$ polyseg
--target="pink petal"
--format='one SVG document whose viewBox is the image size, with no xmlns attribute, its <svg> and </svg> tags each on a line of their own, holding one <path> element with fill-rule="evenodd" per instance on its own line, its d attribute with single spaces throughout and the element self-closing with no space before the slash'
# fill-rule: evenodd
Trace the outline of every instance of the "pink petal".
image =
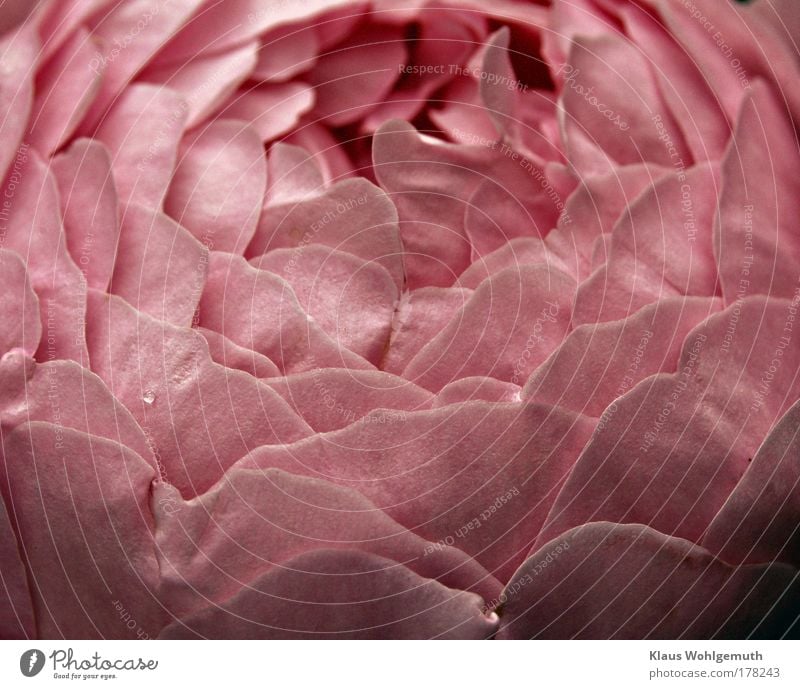
<svg viewBox="0 0 800 689">
<path fill-rule="evenodd" d="M 180 325 L 191 325 L 204 285 L 208 262 L 208 250 L 187 231 L 164 214 L 136 204 L 129 204 L 123 210 L 118 252 L 110 292 L 123 298 L 134 307 L 156 318 Z"/>
<path fill-rule="evenodd" d="M 382 102 L 400 75 L 400 68 L 407 62 L 403 33 L 399 28 L 372 25 L 349 36 L 345 43 L 332 48 L 327 54 L 321 56 L 309 73 L 308 78 L 316 93 L 314 116 L 331 126 L 340 126 L 352 123 L 364 116 Z"/>
<path fill-rule="evenodd" d="M 38 364 L 18 350 L 8 353 L 0 359 L 0 378 L 2 393 L 0 400 L 2 419 L 0 426 L 4 436 L 25 423 L 34 421 L 57 422 L 60 426 L 120 443 L 157 468 L 148 438 L 131 414 L 112 394 L 100 378 L 87 369 L 72 361 L 54 361 Z"/>
<path fill-rule="evenodd" d="M 325 368 L 267 381 L 316 432 L 326 432 L 343 428 L 353 423 L 382 425 L 388 428 L 405 420 L 408 412 L 429 408 L 433 397 L 431 393 L 401 378 L 378 371 Z"/>
<path fill-rule="evenodd" d="M 564 213 L 558 222 L 558 227 L 547 235 L 546 244 L 566 263 L 575 267 L 571 270 L 584 280 L 591 271 L 591 248 L 598 237 L 605 234 L 609 235 L 622 214 L 631 206 L 639 194 L 664 176 L 668 170 L 655 165 L 643 164 L 618 167 L 608 174 L 588 177 L 581 180 L 581 184 L 567 199 Z"/>
<path fill-rule="evenodd" d="M 572 266 L 566 264 L 550 251 L 545 243 L 537 237 L 517 237 L 510 240 L 498 249 L 479 258 L 472 263 L 457 280 L 456 285 L 472 289 L 476 288 L 486 279 L 508 268 L 518 268 L 522 265 L 530 265 L 540 263 L 552 265 L 560 271 L 570 274 Z"/>
<path fill-rule="evenodd" d="M 366 360 L 341 346 L 321 329 L 303 310 L 289 284 L 275 274 L 252 267 L 238 256 L 213 252 L 211 256 L 208 280 L 201 300 L 199 325 L 218 331 L 240 346 L 263 354 L 276 364 L 284 374 L 326 367 L 342 367 L 358 369 L 369 369 L 373 368 Z M 257 316 L 264 313 L 275 314 L 273 319 L 263 319 Z"/>
<path fill-rule="evenodd" d="M 344 5 L 351 5 L 352 0 L 289 0 L 268 6 L 261 0 L 227 0 L 222 5 L 216 0 L 206 0 L 200 7 L 191 21 L 185 23 L 164 49 L 162 53 L 162 60 L 178 63 L 203 52 L 220 52 L 247 42 L 279 26 L 309 19 L 322 12 L 336 9 Z M 353 13 L 348 6 L 347 14 Z"/>
<path fill-rule="evenodd" d="M 307 71 L 316 63 L 319 46 L 317 27 L 313 25 L 284 25 L 274 29 L 262 37 L 252 78 L 261 81 L 286 81 Z"/>
<path fill-rule="evenodd" d="M 519 401 L 521 398 L 519 386 L 514 384 L 497 380 L 493 378 L 476 376 L 459 379 L 445 386 L 435 397 L 434 407 L 440 407 L 478 400 L 498 403 Z"/>
<path fill-rule="evenodd" d="M 256 258 L 270 250 L 286 248 L 297 252 L 311 243 L 320 244 L 378 263 L 388 271 L 397 286 L 402 286 L 404 277 L 403 248 L 399 235 L 397 213 L 394 205 L 386 193 L 362 177 L 340 181 L 328 189 L 319 189 L 317 193 L 298 202 L 288 201 L 279 205 L 265 205 L 257 230 L 246 256 Z"/>
<path fill-rule="evenodd" d="M 556 502 L 537 543 L 541 544 L 573 527 L 591 521 L 603 520 L 646 524 L 667 534 L 698 541 L 740 480 L 762 440 L 792 401 L 800 397 L 800 383 L 793 374 L 800 365 L 800 347 L 781 345 L 781 337 L 793 302 L 751 298 L 710 317 L 687 336 L 675 374 L 659 374 L 643 381 L 605 411 L 595 436 L 582 454 Z M 771 367 L 788 373 L 774 375 Z"/>
<path fill-rule="evenodd" d="M 719 160 L 726 146 L 730 132 L 730 125 L 720 105 L 697 65 L 653 17 L 639 8 L 627 5 L 620 7 L 628 34 L 648 60 L 659 84 L 660 91 L 682 133 L 695 161 Z"/>
<path fill-rule="evenodd" d="M 444 9 L 434 8 L 425 8 L 418 18 L 419 26 L 418 38 L 408 47 L 410 52 L 407 66 L 399 81 L 381 104 L 366 116 L 360 126 L 365 131 L 372 133 L 388 120 L 398 118 L 410 121 L 423 109 L 434 92 L 453 78 L 455 69 L 450 66 L 461 65 L 466 62 L 477 41 L 483 38 L 485 31 L 474 26 L 476 17 L 468 12 L 456 13 L 450 8 Z"/>
<path fill-rule="evenodd" d="M 9 639 L 34 638 L 36 634 L 33 606 L 25 568 L 22 560 L 16 535 L 13 530 L 4 501 L 0 498 L 0 583 L 0 638 Z"/>
<path fill-rule="evenodd" d="M 38 26 L 41 22 L 42 9 L 40 0 L 6 0 L 0 9 L 0 35 L 9 33 L 24 24 L 28 26 Z"/>
<path fill-rule="evenodd" d="M 213 363 L 202 335 L 186 328 L 179 328 L 136 311 L 119 299 L 92 291 L 90 295 L 88 337 L 93 369 L 147 431 L 156 454 L 164 468 L 165 478 L 187 496 L 201 493 L 213 485 L 229 466 L 253 448 L 263 444 L 291 442 L 308 434 L 310 430 L 272 389 L 247 374 Z"/>
<path fill-rule="evenodd" d="M 62 226 L 58 193 L 51 172 L 31 147 L 21 148 L 6 179 L 2 194 L 8 206 L 4 210 L 4 246 L 16 252 L 25 262 L 30 283 L 38 296 L 42 322 L 47 327 L 46 337 L 42 339 L 37 357 L 41 359 L 71 358 L 85 365 L 87 358 L 83 332 L 85 317 L 85 279 L 69 255 Z"/>
<path fill-rule="evenodd" d="M 130 201 L 156 209 L 160 209 L 175 165 L 178 147 L 185 125 L 187 113 L 187 105 L 176 93 L 167 88 L 148 84 L 135 84 L 126 90 L 115 103 L 97 130 L 96 138 L 106 145 L 111 153 L 114 178 L 121 202 L 126 203 Z"/>
<path fill-rule="evenodd" d="M 403 242 L 408 254 L 407 262 L 408 282 L 412 289 L 425 285 L 448 286 L 470 265 L 472 248 L 466 236 L 464 218 L 471 197 L 481 183 L 491 180 L 504 196 L 507 203 L 519 203 L 516 199 L 530 200 L 531 182 L 536 180 L 541 173 L 537 167 L 501 142 L 483 142 L 479 145 L 450 144 L 422 135 L 407 123 L 392 120 L 376 131 L 373 142 L 373 155 L 376 175 L 382 187 L 393 197 L 400 216 Z M 530 225 L 548 229 L 554 225 L 558 215 L 556 204 L 544 195 L 536 195 L 529 211 L 537 220 Z"/>
<path fill-rule="evenodd" d="M 518 124 L 512 132 L 511 141 L 518 150 L 534 160 L 540 165 L 548 166 L 548 163 L 555 163 L 562 167 L 565 160 L 562 148 L 556 96 L 553 92 L 542 89 L 530 89 L 517 83 L 517 89 L 524 88 L 528 90 L 518 91 L 519 97 L 516 112 Z"/>
<path fill-rule="evenodd" d="M 280 370 L 267 357 L 254 351 L 239 346 L 218 332 L 204 328 L 196 328 L 198 332 L 204 337 L 208 345 L 211 358 L 217 363 L 232 369 L 244 371 L 258 378 L 265 378 L 280 377 Z"/>
<path fill-rule="evenodd" d="M 800 425 L 800 404 L 795 403 L 763 442 L 742 479 L 711 524 L 701 544 L 722 559 L 731 563 L 764 563 L 779 561 L 790 563 L 796 567 L 800 564 L 800 471 L 798 439 L 798 429 Z"/>
<path fill-rule="evenodd" d="M 278 142 L 271 147 L 268 159 L 268 185 L 266 197 L 266 203 L 270 206 L 299 202 L 310 196 L 321 192 L 324 185 L 324 179 L 317 158 L 301 147 Z"/>
<path fill-rule="evenodd" d="M 333 7 L 320 16 L 315 18 L 310 23 L 314 28 L 318 38 L 320 50 L 324 52 L 329 50 L 352 34 L 358 26 L 364 22 L 369 16 L 370 7 L 365 0 L 351 0 L 347 2 L 339 3 L 339 7 Z"/>
<path fill-rule="evenodd" d="M 555 80 L 560 84 L 563 83 L 564 73 L 561 69 L 569 57 L 570 51 L 577 37 L 597 37 L 608 35 L 615 27 L 614 20 L 593 0 L 573 0 L 569 2 L 558 1 L 553 3 L 549 11 L 548 24 L 550 30 L 542 31 L 542 52 L 548 61 Z"/>
<path fill-rule="evenodd" d="M 365 260 L 352 254 L 334 250 L 324 245 L 308 244 L 295 249 L 277 249 L 253 260 L 252 264 L 261 270 L 267 270 L 280 277 L 290 285 L 302 308 L 339 345 L 361 356 L 375 365 L 379 364 L 388 346 L 394 312 L 398 297 L 398 291 L 390 273 L 378 263 Z"/>
<path fill-rule="evenodd" d="M 553 201 L 542 189 L 549 183 L 542 172 L 532 167 L 532 177 L 530 186 L 523 186 L 519 190 L 505 188 L 497 184 L 492 180 L 486 180 L 480 184 L 470 198 L 465 210 L 464 227 L 472 249 L 471 254 L 473 261 L 505 246 L 511 240 L 522 237 L 544 237 L 556 223 L 557 217 L 553 212 Z"/>
<path fill-rule="evenodd" d="M 388 349 L 380 365 L 383 370 L 400 375 L 419 351 L 443 330 L 457 313 L 464 307 L 472 293 L 471 290 L 456 288 L 426 287 L 404 293 L 398 305 L 393 324 L 393 330 Z"/>
<path fill-rule="evenodd" d="M 505 270 L 481 284 L 464 307 L 436 337 L 418 353 L 403 372 L 403 376 L 433 391 L 437 391 L 452 381 L 469 376 L 488 376 L 520 385 L 531 372 L 566 335 L 570 324 L 570 309 L 575 282 L 568 276 L 544 264 Z"/>
<path fill-rule="evenodd" d="M 481 98 L 499 135 L 511 135 L 516 125 L 515 114 L 518 107 L 518 83 L 508 53 L 510 33 L 507 27 L 492 34 L 487 41 L 480 74 L 479 87 Z"/>
<path fill-rule="evenodd" d="M 318 638 L 381 639 L 482 639 L 490 637 L 496 629 L 496 620 L 483 614 L 481 598 L 476 595 L 451 590 L 432 580 L 422 578 L 393 561 L 360 552 L 316 550 L 287 562 L 287 569 L 271 571 L 221 605 L 207 608 L 167 627 L 161 638 L 282 639 Z"/>
<path fill-rule="evenodd" d="M 407 414 L 405 422 L 387 425 L 357 423 L 332 433 L 314 436 L 294 445 L 261 447 L 240 463 L 241 468 L 280 468 L 294 473 L 322 478 L 356 489 L 403 526 L 434 543 L 451 544 L 470 555 L 501 580 L 507 579 L 530 548 L 562 483 L 594 428 L 594 423 L 572 413 L 542 405 L 503 404 L 472 402 Z"/>
<path fill-rule="evenodd" d="M 29 355 L 33 354 L 39 346 L 42 333 L 42 324 L 40 318 L 40 309 L 37 296 L 33 290 L 27 276 L 25 265 L 16 253 L 0 249 L 0 319 L 4 325 L 0 334 L 0 356 L 17 348 Z"/>
<path fill-rule="evenodd" d="M 42 58 L 48 58 L 70 38 L 93 15 L 97 14 L 102 9 L 112 4 L 118 4 L 118 0 L 62 0 L 58 2 L 41 3 L 40 7 L 42 11 L 39 23 L 39 33 L 42 43 Z"/>
<path fill-rule="evenodd" d="M 479 82 L 469 74 L 454 77 L 443 91 L 439 99 L 442 103 L 441 107 L 430 110 L 428 114 L 434 124 L 456 142 L 467 145 L 474 145 L 478 144 L 489 145 L 498 139 L 497 131 L 485 108 L 480 96 Z"/>
<path fill-rule="evenodd" d="M 82 119 L 100 88 L 102 69 L 93 62 L 97 49 L 87 30 L 80 28 L 37 73 L 36 95 L 31 112 L 31 120 L 27 137 L 44 156 L 49 156 L 69 138 Z"/>
<path fill-rule="evenodd" d="M 231 96 L 229 105 L 222 110 L 220 117 L 245 121 L 254 127 L 264 142 L 270 141 L 290 132 L 295 128 L 302 115 L 310 110 L 314 103 L 315 95 L 313 90 L 306 85 L 298 82 L 285 84 L 267 84 L 238 91 Z"/>
<path fill-rule="evenodd" d="M 709 552 L 682 539 L 672 538 L 641 525 L 623 525 L 603 522 L 579 527 L 540 547 L 512 578 L 503 597 L 500 639 L 716 639 L 779 638 L 788 631 L 800 610 L 795 570 L 783 565 L 734 568 L 713 557 Z"/>
<path fill-rule="evenodd" d="M 709 31 L 703 22 L 699 22 L 679 1 L 671 0 L 660 7 L 666 25 L 704 74 L 706 82 L 726 112 L 731 122 L 735 121 L 742 97 L 757 80 L 765 80 L 787 101 L 794 117 L 800 117 L 800 96 L 794 90 L 785 88 L 785 84 L 794 83 L 800 76 L 796 44 L 787 45 L 785 36 L 776 33 L 756 7 L 764 2 L 742 7 L 736 3 L 719 3 L 712 0 L 697 0 L 694 7 L 713 24 L 714 31 Z"/>
<path fill-rule="evenodd" d="M 51 168 L 58 187 L 67 246 L 74 262 L 79 266 L 87 281 L 89 287 L 104 290 L 108 288 L 116 258 L 120 229 L 118 202 L 109 153 L 103 144 L 96 140 L 88 139 L 79 139 L 66 150 L 53 159 Z"/>
<path fill-rule="evenodd" d="M 772 0 L 768 3 L 764 2 L 755 3 L 752 8 L 753 13 L 772 26 L 778 36 L 786 43 L 789 50 L 793 50 L 794 44 L 793 36 L 797 35 L 800 30 L 800 7 L 792 0 Z"/>
<path fill-rule="evenodd" d="M 439 580 L 443 585 L 491 596 L 499 594 L 500 584 L 473 560 L 457 549 L 446 546 L 436 547 L 406 530 L 354 490 L 316 479 L 296 476 L 279 470 L 251 471 L 233 469 L 207 493 L 190 501 L 184 501 L 171 485 L 161 484 L 155 488 L 153 503 L 156 516 L 158 549 L 161 556 L 165 598 L 169 608 L 180 615 L 204 607 L 209 603 L 219 603 L 252 585 L 258 577 L 270 571 L 286 568 L 288 562 L 304 553 L 320 549 L 355 550 L 394 560 L 423 577 Z"/>
<path fill-rule="evenodd" d="M 310 152 L 318 163 L 326 184 L 353 176 L 353 165 L 345 148 L 339 140 L 335 138 L 328 128 L 311 120 L 310 115 L 306 115 L 294 130 L 283 140 L 287 143 L 299 146 Z"/>
<path fill-rule="evenodd" d="M 149 507 L 150 485 L 155 476 L 154 469 L 136 454 L 117 443 L 48 424 L 31 423 L 14 432 L 6 441 L 8 489 L 13 498 L 5 497 L 17 521 L 20 543 L 29 569 L 38 634 L 42 638 L 135 638 L 139 635 L 155 636 L 166 621 L 166 614 L 155 600 L 160 578 L 153 545 L 153 524 Z M 129 628 L 118 609 L 125 608 L 136 618 L 137 627 Z"/>
<path fill-rule="evenodd" d="M 102 47 L 95 58 L 104 75 L 99 92 L 84 120 L 82 134 L 88 135 L 119 96 L 124 101 L 129 97 L 123 90 L 137 73 L 145 66 L 166 42 L 200 6 L 202 0 L 171 0 L 166 5 L 160 0 L 127 0 L 122 3 L 115 3 L 108 10 L 95 13 L 88 23 L 93 36 Z M 147 130 L 147 135 L 137 141 L 151 141 L 153 132 L 165 123 L 156 116 L 154 128 Z"/>
<path fill-rule="evenodd" d="M 717 170 L 705 163 L 689 169 L 683 176 L 663 176 L 644 191 L 621 217 L 613 230 L 608 261 L 581 284 L 576 297 L 573 318 L 579 324 L 623 318 L 647 304 L 672 296 L 709 296 L 715 294 L 718 280 L 712 240 L 719 184 Z"/>
<path fill-rule="evenodd" d="M 262 142 L 255 130 L 238 121 L 218 120 L 187 135 L 181 144 L 178 163 L 165 200 L 165 211 L 209 249 L 242 254 L 253 236 L 259 219 L 267 180 L 267 169 Z"/>
<path fill-rule="evenodd" d="M 0 57 L 3 63 L 3 68 L 0 72 L 0 131 L 2 135 L 0 142 L 0 176 L 4 177 L 20 151 L 33 103 L 33 86 L 34 70 L 39 51 L 39 47 L 34 28 L 25 25 L 19 30 L 0 37 Z"/>
<path fill-rule="evenodd" d="M 666 166 L 672 165 L 681 159 L 686 167 L 692 163 L 691 153 L 684 142 L 683 137 L 664 106 L 647 62 L 636 48 L 628 42 L 607 36 L 576 39 L 570 52 L 568 64 L 563 67 L 564 86 L 561 97 L 565 141 L 572 163 L 581 171 L 606 173 L 607 165 L 598 166 L 582 153 L 575 138 L 587 140 L 617 164 L 633 164 L 648 161 Z M 657 115 L 674 146 L 674 151 L 660 139 L 661 133 L 654 119 Z"/>
<path fill-rule="evenodd" d="M 165 86 L 181 95 L 187 105 L 187 129 L 196 126 L 222 106 L 243 82 L 249 77 L 255 66 L 257 57 L 257 44 L 253 42 L 231 51 L 220 54 L 194 57 L 189 60 L 163 66 L 152 66 L 138 76 L 137 80 Z"/>
<path fill-rule="evenodd" d="M 628 392 L 638 383 L 654 373 L 673 372 L 678 362 L 684 340 L 692 329 L 721 308 L 721 300 L 698 298 L 666 298 L 645 307 L 623 320 L 581 326 L 570 332 L 563 344 L 529 377 L 522 394 L 539 402 L 557 405 L 594 417 L 600 417 L 612 401 Z"/>
<path fill-rule="evenodd" d="M 789 298 L 795 296 L 796 280 L 793 276 L 800 274 L 800 243 L 796 236 L 796 225 L 800 212 L 800 186 L 795 179 L 800 157 L 792 123 L 785 112 L 785 107 L 763 82 L 757 82 L 743 103 L 733 139 L 723 162 L 719 221 L 715 229 L 715 249 L 718 260 L 723 293 L 728 304 L 747 294 L 769 294 Z"/>
</svg>

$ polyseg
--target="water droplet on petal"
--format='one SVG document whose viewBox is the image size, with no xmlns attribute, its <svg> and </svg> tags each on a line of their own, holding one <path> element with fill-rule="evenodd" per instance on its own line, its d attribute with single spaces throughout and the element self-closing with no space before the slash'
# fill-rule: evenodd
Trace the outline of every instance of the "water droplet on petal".
<svg viewBox="0 0 800 689">
<path fill-rule="evenodd" d="M 144 393 L 143 399 L 144 403 L 148 405 L 152 405 L 154 401 L 156 396 L 154 392 L 149 390 Z"/>
</svg>

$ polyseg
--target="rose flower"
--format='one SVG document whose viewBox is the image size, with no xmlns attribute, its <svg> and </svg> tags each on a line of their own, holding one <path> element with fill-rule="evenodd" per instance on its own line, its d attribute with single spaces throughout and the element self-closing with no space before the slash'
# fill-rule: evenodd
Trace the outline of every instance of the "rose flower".
<svg viewBox="0 0 800 689">
<path fill-rule="evenodd" d="M 797 140 L 800 10 L 794 0 L 579 0 L 478 2 L 474 0 L 45 0 L 4 3 L 0 13 L 0 440 L 0 636 L 7 638 L 739 638 L 797 636 L 800 610 L 800 153 Z"/>
</svg>

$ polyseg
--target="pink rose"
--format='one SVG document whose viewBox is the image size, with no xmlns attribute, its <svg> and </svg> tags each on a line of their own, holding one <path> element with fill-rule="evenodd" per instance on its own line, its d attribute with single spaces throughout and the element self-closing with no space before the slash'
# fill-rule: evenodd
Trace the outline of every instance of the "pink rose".
<svg viewBox="0 0 800 689">
<path fill-rule="evenodd" d="M 0 636 L 59 638 L 717 638 L 796 636 L 800 609 L 800 361 L 799 96 L 790 86 L 800 77 L 800 13 L 793 0 L 578 0 L 426 3 L 416 0 L 128 0 L 8 2 L 0 12 L 0 195 L 0 450 Z"/>
</svg>

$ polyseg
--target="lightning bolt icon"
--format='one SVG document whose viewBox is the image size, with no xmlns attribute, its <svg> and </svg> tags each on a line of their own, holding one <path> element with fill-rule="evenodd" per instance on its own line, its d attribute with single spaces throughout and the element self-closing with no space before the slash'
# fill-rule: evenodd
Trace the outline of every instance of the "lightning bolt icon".
<svg viewBox="0 0 800 689">
<path fill-rule="evenodd" d="M 31 671 L 36 663 L 37 661 L 38 655 L 36 651 L 35 650 L 31 652 L 29 659 L 29 671 Z"/>
</svg>

